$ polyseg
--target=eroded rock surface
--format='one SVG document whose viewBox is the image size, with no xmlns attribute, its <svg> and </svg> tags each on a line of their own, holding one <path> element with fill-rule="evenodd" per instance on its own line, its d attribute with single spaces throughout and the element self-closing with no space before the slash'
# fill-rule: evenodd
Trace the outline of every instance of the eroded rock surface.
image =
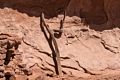
<svg viewBox="0 0 120 80">
<path fill-rule="evenodd" d="M 120 43 L 119 37 L 120 33 L 120 29 L 119 28 L 115 28 L 110 30 L 100 31 L 91 30 L 90 28 L 86 26 L 81 23 L 81 19 L 77 17 L 69 17 L 67 16 L 65 21 L 64 28 L 64 32 L 61 38 L 56 40 L 58 44 L 60 50 L 61 62 L 62 66 L 62 70 L 64 74 L 69 75 L 85 78 L 90 78 L 88 77 L 95 78 L 91 76 L 95 75 L 93 76 L 99 75 L 103 76 L 106 75 L 110 75 L 114 76 L 119 74 L 120 64 L 120 47 L 119 43 Z M 0 29 L 0 33 L 15 34 L 20 38 L 21 38 L 21 44 L 18 48 L 18 52 L 19 54 L 14 57 L 13 62 L 15 57 L 19 57 L 16 59 L 22 58 L 18 65 L 15 65 L 18 67 L 14 67 L 14 65 L 11 65 L 14 69 L 14 71 L 10 73 L 13 74 L 15 73 L 18 74 L 12 77 L 17 79 L 21 76 L 23 76 L 20 78 L 29 79 L 33 79 L 44 78 L 48 80 L 48 77 L 43 77 L 47 75 L 49 76 L 53 76 L 56 74 L 53 60 L 51 50 L 45 37 L 42 31 L 41 30 L 40 25 L 39 18 L 35 17 L 30 17 L 15 10 L 13 10 L 9 8 L 4 8 L 6 9 L 0 9 L 0 20 L 1 18 L 0 24 L 1 28 Z M 47 20 L 46 19 L 47 24 L 49 24 L 51 29 L 55 29 L 59 27 L 59 24 L 61 16 L 57 16 L 59 17 Z M 9 73 L 9 70 L 13 70 L 13 69 L 9 69 L 5 71 Z M 11 60 L 9 64 L 14 64 Z M 5 15 L 8 14 L 10 15 Z M 17 38 L 12 38 L 15 39 Z M 43 74 L 42 76 L 40 75 Z"/>
<path fill-rule="evenodd" d="M 63 74 L 67 76 L 59 77 L 47 77 L 50 76 L 55 76 L 56 72 L 55 71 L 54 63 L 53 59 L 52 52 L 44 35 L 40 27 L 40 21 L 38 16 L 40 15 L 39 10 L 43 10 L 47 16 L 54 16 L 58 14 L 57 10 L 60 11 L 58 10 L 64 7 L 64 5 L 63 4 L 65 0 L 61 0 L 57 2 L 53 0 L 50 0 L 51 2 L 44 0 L 44 3 L 42 0 L 36 1 L 30 0 L 32 1 L 24 0 L 25 3 L 29 2 L 28 4 L 24 4 L 22 0 L 13 0 L 15 1 L 8 0 L 8 2 L 5 1 L 7 0 L 4 0 L 0 1 L 0 2 L 1 6 L 0 13 L 0 34 L 2 33 L 3 33 L 2 38 L 7 37 L 6 40 L 11 42 L 8 44 L 6 44 L 7 42 L 1 42 L 0 45 L 5 43 L 5 44 L 4 48 L 5 47 L 9 45 L 14 44 L 10 49 L 11 50 L 12 48 L 12 54 L 16 53 L 12 59 L 8 58 L 9 59 L 9 63 L 4 63 L 0 62 L 3 67 L 3 71 L 6 73 L 0 73 L 3 78 L 7 75 L 9 75 L 6 77 L 10 77 L 9 73 L 10 74 L 15 75 L 10 78 L 17 80 L 24 80 L 28 79 L 31 80 L 40 80 L 38 79 L 48 80 L 71 79 L 69 80 L 77 79 L 79 80 L 84 79 L 88 80 L 89 79 L 93 80 L 100 79 L 111 79 L 111 76 L 113 79 L 117 79 L 119 80 L 120 66 L 120 31 L 119 27 L 115 26 L 116 25 L 118 25 L 117 21 L 119 21 L 119 1 L 117 0 L 116 1 L 110 0 L 107 3 L 107 0 L 86 0 L 88 1 L 82 0 L 71 0 L 71 1 L 67 8 L 67 15 L 64 26 L 64 30 L 63 34 L 61 38 L 57 39 L 57 41 L 60 51 L 61 61 Z M 91 29 L 92 25 L 84 25 L 79 17 L 85 18 L 88 23 L 97 24 L 102 24 L 106 23 L 110 21 L 110 25 L 112 23 L 115 27 L 107 29 L 104 29 L 104 27 L 96 27 Z M 58 29 L 60 20 L 62 15 L 58 15 L 60 16 L 49 19 L 44 20 L 50 25 L 50 29 Z M 20 38 L 21 45 L 15 50 L 14 49 L 15 45 L 20 42 L 18 41 L 16 37 L 12 37 L 13 41 L 9 40 L 10 34 L 13 34 Z M 10 50 L 7 47 L 7 51 L 6 49 L 1 49 L 1 54 L 0 59 L 8 61 L 5 59 L 7 55 L 2 55 L 2 53 L 7 53 L 5 52 Z M 102 31 L 96 31 L 96 28 L 100 29 Z M 13 64 L 14 61 L 19 64 Z M 4 65 L 6 66 L 10 65 L 10 67 L 4 67 Z M 1 34 L 0 37 L 0 41 L 2 41 L 1 36 Z M 40 1 L 42 5 L 38 4 Z M 35 4 L 30 4 L 33 2 Z M 74 17 L 69 17 L 69 16 L 73 16 Z M 52 4 L 49 6 L 47 5 Z M 54 8 L 52 7 L 57 6 Z M 111 26 L 106 26 L 109 27 Z M 3 35 L 6 34 L 8 35 Z"/>
<path fill-rule="evenodd" d="M 17 50 L 21 42 L 20 41 L 19 37 L 18 37 L 14 35 L 4 33 L 0 33 L 0 79 L 2 79 L 6 80 L 10 78 L 10 77 L 15 75 L 14 69 L 17 68 L 15 66 L 21 62 L 20 58 L 19 58 L 21 54 L 19 54 L 19 52 Z"/>
</svg>

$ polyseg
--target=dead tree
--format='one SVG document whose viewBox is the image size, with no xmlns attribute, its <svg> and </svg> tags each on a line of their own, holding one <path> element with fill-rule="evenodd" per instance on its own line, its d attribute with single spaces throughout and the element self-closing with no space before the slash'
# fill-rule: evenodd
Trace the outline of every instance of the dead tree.
<svg viewBox="0 0 120 80">
<path fill-rule="evenodd" d="M 63 30 L 63 25 L 65 20 L 66 14 L 66 9 L 69 4 L 71 0 L 66 0 L 63 10 L 63 18 L 64 19 L 60 20 L 60 26 L 58 30 L 54 29 L 55 30 L 52 30 L 48 27 L 50 26 L 45 23 L 44 15 L 42 12 L 40 18 L 41 28 L 46 38 L 53 53 L 53 58 L 55 65 L 56 74 L 61 75 L 62 75 L 62 72 L 60 60 L 60 54 L 57 42 L 55 38 L 60 38 L 62 36 Z M 49 38 L 47 36 L 47 35 L 44 28 L 46 28 L 46 29 L 50 36 L 50 41 Z"/>
<path fill-rule="evenodd" d="M 66 14 L 66 10 L 68 6 L 71 1 L 72 0 L 66 0 L 63 8 L 59 8 L 58 10 L 58 14 L 59 13 L 63 12 L 63 18 L 60 22 L 60 26 L 59 30 L 54 30 L 54 34 L 56 38 L 60 38 L 63 32 L 63 25 L 65 20 Z"/>
<path fill-rule="evenodd" d="M 53 32 L 54 30 L 54 35 L 56 38 L 60 38 L 62 36 L 63 30 L 63 25 L 65 20 L 66 14 L 65 10 L 64 13 L 63 18 L 60 22 L 60 25 L 59 30 L 54 29 Z"/>
<path fill-rule="evenodd" d="M 54 36 L 54 31 L 53 31 L 48 27 L 50 26 L 46 24 L 44 19 L 44 15 L 42 12 L 41 16 L 41 20 L 40 23 L 41 21 L 41 26 L 42 30 L 46 36 L 46 34 L 44 30 L 45 27 L 50 36 L 50 41 L 48 38 L 48 42 L 53 53 L 53 56 L 54 60 L 53 58 L 55 65 L 56 74 L 61 75 L 62 75 L 62 71 L 61 67 L 60 58 L 59 48 L 58 47 L 57 42 Z"/>
</svg>

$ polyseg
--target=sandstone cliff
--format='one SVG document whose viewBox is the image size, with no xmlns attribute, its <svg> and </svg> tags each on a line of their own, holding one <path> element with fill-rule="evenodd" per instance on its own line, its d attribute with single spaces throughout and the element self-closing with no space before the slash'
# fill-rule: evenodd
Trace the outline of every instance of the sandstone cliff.
<svg viewBox="0 0 120 80">
<path fill-rule="evenodd" d="M 62 79 L 73 80 L 77 79 L 80 80 L 94 80 L 98 79 L 103 80 L 108 79 L 115 79 L 119 80 L 120 72 L 120 32 L 119 25 L 120 25 L 119 21 L 120 15 L 119 16 L 120 10 L 120 1 L 116 0 L 71 0 L 67 6 L 67 0 L 0 0 L 0 56 L 1 54 L 0 61 L 0 78 L 4 80 L 6 79 L 23 80 L 42 80 L 40 79 L 47 80 L 64 80 Z M 64 76 L 60 77 L 54 75 L 56 75 L 52 52 L 43 32 L 40 27 L 40 13 L 44 11 L 46 17 L 45 21 L 50 27 L 50 29 L 58 29 L 60 20 L 62 16 L 62 13 L 64 9 L 66 9 L 67 15 L 65 21 L 63 34 L 60 39 L 56 39 L 59 47 L 61 60 L 62 70 Z"/>
</svg>

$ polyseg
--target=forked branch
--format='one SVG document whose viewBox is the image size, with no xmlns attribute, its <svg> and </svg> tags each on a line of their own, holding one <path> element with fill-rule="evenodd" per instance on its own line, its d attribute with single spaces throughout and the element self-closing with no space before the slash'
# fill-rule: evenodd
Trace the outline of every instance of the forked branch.
<svg viewBox="0 0 120 80">
<path fill-rule="evenodd" d="M 48 27 L 50 26 L 46 24 L 44 18 L 44 14 L 42 12 L 41 17 L 41 27 L 44 28 L 45 27 L 49 34 L 52 42 L 53 42 L 54 47 L 54 51 L 53 51 L 55 54 L 56 55 L 52 57 L 55 57 L 55 62 L 54 60 L 56 67 L 56 71 L 57 69 L 56 73 L 59 75 L 62 75 L 62 71 L 61 67 L 60 58 L 59 48 L 58 47 L 57 42 L 54 36 L 54 32 Z M 50 43 L 50 42 L 49 41 L 49 43 Z M 52 43 L 51 42 L 51 44 L 52 44 Z"/>
</svg>

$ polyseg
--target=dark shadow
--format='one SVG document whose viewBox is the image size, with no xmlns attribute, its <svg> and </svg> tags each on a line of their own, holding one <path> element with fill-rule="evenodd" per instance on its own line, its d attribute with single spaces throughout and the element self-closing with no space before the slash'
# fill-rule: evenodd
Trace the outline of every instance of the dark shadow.
<svg viewBox="0 0 120 80">
<path fill-rule="evenodd" d="M 60 13 L 62 13 L 65 6 L 63 5 L 66 5 L 62 3 L 65 3 L 65 0 L 61 0 L 56 2 L 56 5 L 54 0 L 52 3 L 52 0 L 50 4 L 49 1 L 45 0 L 23 0 L 25 1 L 21 0 L 0 0 L 0 8 L 2 8 L 2 9 L 6 7 L 9 8 L 11 8 L 18 11 L 22 13 L 26 13 L 28 15 L 32 17 L 33 16 L 39 17 L 41 12 L 43 12 L 45 14 L 45 18 L 49 18 L 48 19 L 56 16 Z M 89 25 L 90 28 L 95 30 L 97 31 L 101 31 L 105 30 L 112 29 L 115 27 L 112 23 L 112 25 L 104 25 L 102 24 L 106 24 L 108 20 L 108 17 L 104 9 L 104 4 L 104 0 L 91 0 L 93 8 L 94 9 L 92 9 L 88 12 L 86 12 L 82 9 L 78 10 L 78 11 L 80 15 L 72 14 L 73 15 L 65 14 L 68 16 L 77 16 L 81 18 L 82 19 L 83 17 L 83 22 L 85 25 Z M 49 3 L 45 3 L 45 1 L 47 2 Z M 101 7 L 102 5 L 103 7 Z M 59 5 L 61 6 L 58 6 Z"/>
<path fill-rule="evenodd" d="M 0 8 L 2 9 L 7 7 L 8 8 L 12 8 L 13 10 L 17 10 L 18 12 L 25 13 L 30 16 L 32 17 L 33 16 L 39 17 L 41 12 L 45 12 L 43 13 L 47 15 L 44 17 L 48 18 L 51 18 L 55 16 L 57 16 L 58 13 L 62 12 L 62 8 L 63 9 L 65 4 L 62 3 L 65 3 L 65 0 L 58 1 L 58 3 L 57 3 L 54 1 L 40 0 L 0 0 Z M 62 6 L 57 6 L 60 5 Z"/>
<path fill-rule="evenodd" d="M 105 10 L 104 9 L 105 4 L 104 6 L 104 0 L 91 0 L 92 5 L 91 3 L 92 7 L 90 10 L 91 11 L 86 12 L 81 9 L 80 12 L 80 18 L 84 18 L 86 20 L 82 22 L 86 25 L 89 25 L 89 28 L 97 31 L 101 31 L 111 29 L 112 29 L 116 26 L 110 25 L 108 25 L 107 22 L 109 21 L 108 16 Z"/>
<path fill-rule="evenodd" d="M 21 13 L 25 13 L 30 16 L 32 17 L 33 16 L 39 17 L 40 12 L 41 8 L 42 7 L 29 6 L 17 3 L 16 4 L 13 0 L 13 2 L 11 1 L 6 2 L 8 1 L 2 1 L 4 2 L 0 1 L 0 8 L 4 9 L 5 8 L 13 8 L 11 9 L 16 10 Z M 24 2 L 24 1 L 23 0 L 23 2 Z M 27 3 L 26 2 L 26 4 L 27 4 Z"/>
</svg>

